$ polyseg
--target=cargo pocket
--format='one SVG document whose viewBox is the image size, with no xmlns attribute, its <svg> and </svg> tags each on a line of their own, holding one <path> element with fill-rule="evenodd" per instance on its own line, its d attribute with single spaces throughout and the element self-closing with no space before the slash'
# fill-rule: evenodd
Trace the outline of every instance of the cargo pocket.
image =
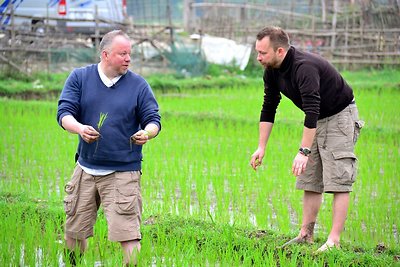
<svg viewBox="0 0 400 267">
<path fill-rule="evenodd" d="M 339 184 L 348 185 L 350 185 L 355 182 L 356 174 L 356 163 L 357 159 L 354 153 L 349 151 L 334 151 L 332 153 L 335 161 L 333 162 L 335 163 L 334 176 L 337 180 Z"/>
<path fill-rule="evenodd" d="M 80 169 L 75 169 L 73 176 L 73 178 L 65 185 L 64 190 L 65 191 L 67 195 L 64 199 L 64 209 L 67 215 L 71 216 L 75 215 L 77 208 L 77 204 L 79 196 L 79 190 L 81 178 L 82 178 L 83 170 L 79 168 Z"/>
<path fill-rule="evenodd" d="M 78 184 L 76 183 L 68 182 L 65 187 L 65 191 L 67 194 L 67 195 L 64 199 L 64 209 L 66 213 L 66 214 L 71 216 L 75 215 L 76 211 L 78 196 Z"/>
<path fill-rule="evenodd" d="M 353 141 L 355 145 L 359 137 L 361 129 L 364 127 L 365 123 L 364 121 L 358 120 L 356 121 L 355 122 L 354 134 Z"/>
<path fill-rule="evenodd" d="M 128 215 L 137 214 L 138 212 L 138 198 L 137 193 L 133 190 L 132 189 L 126 190 L 118 188 L 116 190 L 116 197 L 115 202 L 116 212 L 121 215 Z"/>
</svg>

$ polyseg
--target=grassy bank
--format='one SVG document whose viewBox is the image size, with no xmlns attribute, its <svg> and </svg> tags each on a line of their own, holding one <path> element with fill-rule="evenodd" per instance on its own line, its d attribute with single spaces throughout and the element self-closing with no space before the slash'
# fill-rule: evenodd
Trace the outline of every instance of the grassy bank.
<svg viewBox="0 0 400 267">
<path fill-rule="evenodd" d="M 262 70 L 257 77 L 253 73 L 249 76 L 244 73 L 220 70 L 211 75 L 207 75 L 202 77 L 184 78 L 174 75 L 156 74 L 145 77 L 153 89 L 162 93 L 171 92 L 179 92 L 190 89 L 219 89 L 235 87 L 254 86 L 262 86 Z M 59 95 L 67 78 L 70 73 L 57 73 L 51 74 L 39 73 L 30 77 L 19 74 L 0 73 L 0 97 L 5 97 L 17 99 L 56 99 Z M 368 70 L 353 72 L 346 71 L 342 73 L 345 78 L 354 88 L 373 89 L 379 88 L 383 89 L 392 88 L 400 89 L 400 70 L 396 69 L 388 69 L 384 70 Z"/>
<path fill-rule="evenodd" d="M 142 228 L 143 240 L 142 252 L 139 259 L 139 266 L 194 266 L 215 265 L 226 266 L 230 265 L 261 266 L 380 266 L 392 264 L 398 256 L 396 252 L 381 245 L 369 250 L 361 247 L 354 247 L 350 245 L 343 245 L 341 250 L 319 255 L 312 252 L 318 247 L 301 245 L 279 250 L 279 246 L 291 237 L 273 231 L 239 227 L 228 224 L 217 224 L 210 220 L 202 220 L 191 218 L 184 218 L 169 214 L 159 214 L 145 218 Z M 63 259 L 63 234 L 64 212 L 58 203 L 29 199 L 22 195 L 8 195 L 0 195 L 0 226 L 3 230 L 0 245 L 2 253 L 0 260 L 3 266 L 19 262 L 20 266 L 58 266 Z M 118 266 L 122 264 L 119 247 L 107 241 L 105 218 L 101 212 L 95 228 L 95 236 L 90 239 L 88 251 L 82 261 L 82 265 L 89 266 L 101 262 L 103 266 Z"/>
</svg>

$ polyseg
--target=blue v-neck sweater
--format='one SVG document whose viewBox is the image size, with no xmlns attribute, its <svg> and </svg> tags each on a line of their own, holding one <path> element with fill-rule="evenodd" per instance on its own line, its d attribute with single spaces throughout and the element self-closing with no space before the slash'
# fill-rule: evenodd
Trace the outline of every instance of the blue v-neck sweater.
<svg viewBox="0 0 400 267">
<path fill-rule="evenodd" d="M 150 86 L 141 76 L 129 71 L 120 78 L 116 84 L 109 88 L 101 81 L 97 68 L 97 63 L 89 66 L 73 70 L 66 81 L 58 103 L 57 119 L 60 126 L 63 117 L 70 114 L 79 122 L 85 125 L 90 125 L 100 132 L 101 136 L 98 141 L 91 144 L 86 143 L 80 136 L 77 150 L 79 163 L 86 167 L 96 169 L 106 169 L 120 171 L 130 171 L 141 170 L 142 152 L 142 146 L 130 143 L 130 136 L 150 123 L 155 123 L 161 130 L 161 125 L 158 105 Z M 100 113 L 108 114 L 100 130 L 98 126 Z"/>
</svg>

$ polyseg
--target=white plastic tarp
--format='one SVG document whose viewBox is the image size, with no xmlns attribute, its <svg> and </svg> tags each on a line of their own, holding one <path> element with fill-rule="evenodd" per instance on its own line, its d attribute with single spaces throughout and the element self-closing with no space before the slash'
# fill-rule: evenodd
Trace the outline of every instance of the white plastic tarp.
<svg viewBox="0 0 400 267">
<path fill-rule="evenodd" d="M 242 70 L 244 70 L 248 63 L 250 57 L 252 46 L 248 44 L 244 45 L 238 44 L 234 41 L 229 39 L 219 37 L 215 37 L 204 35 L 201 39 L 201 47 L 204 54 L 206 58 L 207 62 L 224 65 L 234 64 Z"/>
<path fill-rule="evenodd" d="M 201 42 L 201 49 L 204 56 L 207 62 L 212 63 L 223 65 L 229 65 L 234 64 L 242 70 L 244 70 L 248 63 L 251 54 L 252 46 L 249 44 L 238 44 L 234 41 L 226 38 L 209 36 L 207 35 L 201 36 L 197 34 L 194 34 L 190 36 L 191 41 L 196 43 L 190 43 L 191 47 L 192 46 L 198 42 Z M 147 41 L 138 45 L 139 51 L 145 59 L 148 59 L 159 55 L 159 51 L 153 47 Z M 167 44 L 159 42 L 158 44 L 162 50 L 171 51 Z"/>
</svg>

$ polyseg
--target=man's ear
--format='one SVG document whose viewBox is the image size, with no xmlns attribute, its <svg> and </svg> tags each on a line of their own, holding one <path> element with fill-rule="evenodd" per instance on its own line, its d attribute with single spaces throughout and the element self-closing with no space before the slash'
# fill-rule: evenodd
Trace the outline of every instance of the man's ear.
<svg viewBox="0 0 400 267">
<path fill-rule="evenodd" d="M 101 53 L 103 58 L 107 58 L 108 54 L 109 53 L 105 50 L 104 49 Z"/>
<path fill-rule="evenodd" d="M 277 52 L 279 56 L 283 56 L 286 52 L 286 50 L 282 47 L 278 47 Z"/>
</svg>

